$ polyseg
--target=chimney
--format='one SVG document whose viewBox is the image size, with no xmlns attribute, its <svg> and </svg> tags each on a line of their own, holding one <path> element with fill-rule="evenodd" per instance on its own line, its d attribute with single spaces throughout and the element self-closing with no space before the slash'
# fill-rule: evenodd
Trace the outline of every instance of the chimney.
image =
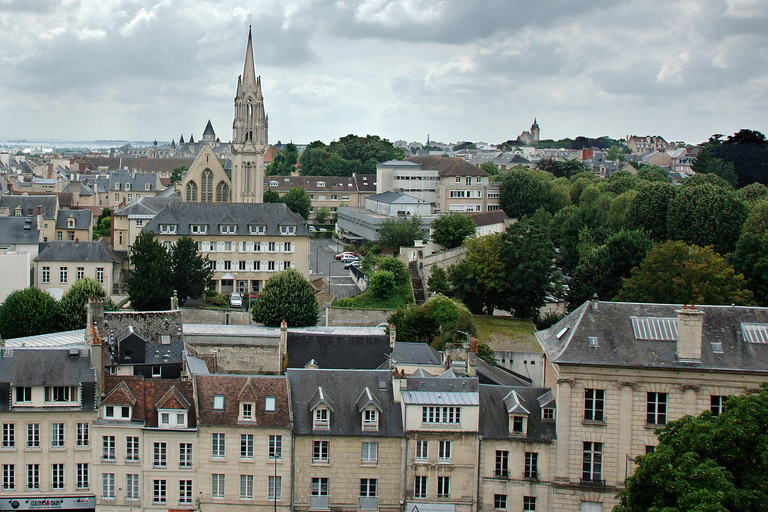
<svg viewBox="0 0 768 512">
<path fill-rule="evenodd" d="M 389 328 L 390 344 L 390 349 L 393 349 L 396 341 L 396 328 L 394 323 L 392 323 Z"/>
<path fill-rule="evenodd" d="M 676 310 L 678 321 L 677 358 L 681 361 L 687 361 L 700 362 L 701 358 L 702 344 L 702 332 L 703 328 L 704 312 L 696 309 L 692 304 L 689 309 L 685 304 L 682 309 Z"/>
<path fill-rule="evenodd" d="M 37 215 L 40 216 L 42 215 L 42 205 L 38 204 L 37 207 Z"/>
<path fill-rule="evenodd" d="M 599 310 L 599 298 L 597 294 L 598 293 L 594 293 L 591 299 L 591 306 L 592 310 L 596 311 Z"/>
<path fill-rule="evenodd" d="M 477 353 L 468 353 L 467 355 L 466 368 L 466 372 L 469 377 L 475 377 L 476 375 L 477 357 Z"/>
<path fill-rule="evenodd" d="M 171 298 L 171 305 L 170 309 L 173 310 L 178 310 L 179 308 L 179 303 L 177 294 L 177 290 L 173 290 L 173 295 Z"/>
<path fill-rule="evenodd" d="M 279 353 L 279 373 L 283 375 L 284 370 L 287 365 L 287 322 L 283 319 L 281 323 L 280 330 Z"/>
<path fill-rule="evenodd" d="M 76 245 L 79 245 L 79 237 L 76 237 L 75 239 Z"/>
<path fill-rule="evenodd" d="M 48 165 L 47 174 L 47 178 L 51 179 L 52 177 L 53 179 L 53 163 L 49 163 Z"/>
</svg>

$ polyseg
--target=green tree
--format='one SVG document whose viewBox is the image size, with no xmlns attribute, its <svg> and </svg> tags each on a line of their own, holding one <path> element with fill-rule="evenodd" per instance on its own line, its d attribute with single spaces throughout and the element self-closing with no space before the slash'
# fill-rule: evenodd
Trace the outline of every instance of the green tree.
<svg viewBox="0 0 768 512">
<path fill-rule="evenodd" d="M 282 202 L 281 198 L 278 192 L 270 189 L 265 189 L 263 193 L 263 203 L 278 203 Z"/>
<path fill-rule="evenodd" d="M 429 292 L 433 293 L 437 293 L 448 296 L 450 293 L 450 288 L 447 274 L 441 266 L 434 265 L 430 276 L 427 282 Z"/>
<path fill-rule="evenodd" d="M 174 168 L 170 177 L 170 184 L 181 183 L 183 173 L 188 170 L 187 166 L 181 165 Z"/>
<path fill-rule="evenodd" d="M 556 177 L 561 177 L 568 178 L 579 173 L 587 171 L 587 169 L 585 165 L 577 159 L 561 161 L 550 158 L 544 158 L 539 161 L 536 166 L 536 169 L 545 171 Z"/>
<path fill-rule="evenodd" d="M 190 236 L 183 236 L 177 240 L 171 251 L 171 279 L 172 285 L 177 294 L 181 306 L 189 299 L 197 299 L 202 298 L 206 290 L 211 287 L 213 272 L 208 256 L 202 256 L 197 249 L 197 244 Z"/>
<path fill-rule="evenodd" d="M 667 171 L 655 165 L 640 163 L 638 166 L 638 172 L 637 177 L 641 180 L 649 182 L 671 183 L 671 180 Z"/>
<path fill-rule="evenodd" d="M 745 280 L 745 287 L 753 292 L 755 302 L 760 306 L 768 306 L 768 282 L 765 278 L 768 273 L 768 233 L 760 234 L 742 233 L 733 253 L 728 255 L 728 260 L 733 266 L 735 271 L 743 275 Z"/>
<path fill-rule="evenodd" d="M 764 383 L 758 394 L 731 397 L 726 401 L 724 411 L 714 417 L 710 411 L 704 411 L 696 417 L 687 415 L 657 430 L 658 444 L 653 452 L 635 458 L 636 470 L 626 479 L 626 488 L 618 496 L 620 503 L 613 511 L 620 512 L 662 511 L 667 512 L 702 511 L 762 511 L 768 501 L 768 459 L 765 455 L 768 444 L 768 389 Z"/>
<path fill-rule="evenodd" d="M 103 287 L 96 280 L 86 277 L 76 281 L 64 295 L 58 305 L 59 309 L 59 325 L 61 330 L 73 330 L 86 328 L 87 314 L 86 308 L 89 298 L 103 298 L 104 310 L 111 311 L 118 309 L 113 301 L 107 296 Z"/>
<path fill-rule="evenodd" d="M 449 266 L 447 270 L 448 276 L 452 286 L 454 296 L 469 308 L 472 313 L 492 315 L 494 310 L 500 307 L 508 290 L 505 267 L 501 254 L 504 243 L 504 234 L 493 234 L 481 237 L 471 238 L 465 241 L 464 246 L 466 250 L 464 257 L 459 263 Z"/>
<path fill-rule="evenodd" d="M 553 207 L 550 191 L 550 184 L 543 173 L 532 172 L 521 167 L 501 173 L 500 190 L 500 206 L 509 217 L 518 219 L 532 214 L 541 206 L 552 213 L 558 210 Z"/>
<path fill-rule="evenodd" d="M 503 309 L 512 312 L 517 318 L 534 318 L 538 316 L 538 309 L 542 306 L 553 275 L 555 254 L 553 244 L 542 227 L 524 220 L 508 227 L 504 237 L 505 242 L 501 255 L 504 263 L 507 286 L 507 292 L 500 303 Z"/>
<path fill-rule="evenodd" d="M 677 191 L 672 184 L 661 182 L 652 182 L 640 186 L 628 211 L 627 220 L 630 228 L 641 229 L 649 233 L 655 241 L 662 241 L 667 240 L 667 214 L 670 202 L 675 196 Z"/>
<path fill-rule="evenodd" d="M 302 216 L 305 220 L 309 218 L 311 203 L 309 196 L 302 187 L 293 187 L 281 198 L 281 202 L 285 203 L 293 212 Z"/>
<path fill-rule="evenodd" d="M 757 131 L 744 129 L 731 136 L 724 141 L 720 141 L 720 135 L 712 136 L 707 143 L 703 144 L 694 164 L 694 168 L 696 172 L 700 165 L 696 163 L 701 159 L 718 159 L 723 161 L 723 170 L 720 175 L 726 179 L 725 165 L 732 164 L 732 169 L 737 178 L 737 187 L 743 187 L 754 182 L 768 184 L 768 142 L 763 134 Z"/>
<path fill-rule="evenodd" d="M 390 247 L 413 246 L 416 240 L 428 240 L 428 230 L 423 228 L 421 217 L 417 215 L 407 216 L 386 219 L 380 225 L 378 233 L 378 243 L 384 247 Z"/>
<path fill-rule="evenodd" d="M 267 175 L 288 176 L 293 172 L 298 161 L 298 150 L 295 144 L 289 143 L 275 155 L 272 160 L 266 168 L 265 173 Z"/>
<path fill-rule="evenodd" d="M 768 198 L 768 187 L 761 183 L 755 182 L 737 190 L 737 197 L 750 207 L 750 208 L 762 200 Z"/>
<path fill-rule="evenodd" d="M 394 273 L 388 270 L 377 270 L 370 279 L 369 288 L 374 295 L 379 298 L 385 298 L 392 295 L 395 290 L 395 278 Z"/>
<path fill-rule="evenodd" d="M 92 234 L 93 240 L 98 240 L 103 237 L 109 237 L 111 233 L 111 212 L 109 208 L 103 208 L 98 218 Z"/>
<path fill-rule="evenodd" d="M 390 257 L 381 258 L 377 264 L 377 270 L 381 271 L 383 270 L 392 272 L 395 284 L 399 286 L 404 284 L 410 280 L 410 275 L 405 265 L 402 261 L 395 257 L 390 256 Z"/>
<path fill-rule="evenodd" d="M 495 176 L 499 174 L 499 168 L 490 161 L 487 161 L 482 163 L 479 167 L 479 169 L 485 172 L 491 176 Z"/>
<path fill-rule="evenodd" d="M 128 294 L 133 309 L 139 311 L 160 311 L 169 309 L 173 290 L 172 282 L 170 278 L 171 270 L 171 258 L 168 252 L 156 238 L 154 231 L 142 231 L 135 239 L 129 254 L 129 262 L 133 270 L 127 282 Z"/>
<path fill-rule="evenodd" d="M 253 303 L 252 308 L 253 319 L 267 326 L 275 327 L 280 325 L 284 319 L 289 327 L 316 325 L 319 308 L 314 289 L 307 279 L 294 269 L 289 269 L 277 273 L 267 280 L 260 294 Z"/>
<path fill-rule="evenodd" d="M 433 221 L 431 226 L 432 230 L 431 238 L 436 243 L 447 249 L 451 249 L 460 246 L 466 238 L 473 236 L 476 232 L 476 223 L 468 216 L 459 212 L 452 212 L 442 215 Z"/>
<path fill-rule="evenodd" d="M 0 336 L 4 339 L 8 339 L 50 333 L 60 330 L 58 323 L 59 315 L 58 304 L 53 297 L 37 288 L 31 287 L 21 290 L 16 290 L 9 294 L 0 306 Z"/>
<path fill-rule="evenodd" d="M 706 304 L 728 304 L 747 305 L 751 303 L 752 292 L 744 287 L 744 277 L 740 274 L 736 274 L 733 268 L 718 254 L 710 247 L 689 246 L 679 241 L 669 241 L 657 245 L 649 251 L 639 268 L 634 268 L 629 278 L 624 280 L 622 288 L 615 299 L 622 301 L 659 303 Z"/>
<path fill-rule="evenodd" d="M 325 206 L 322 206 L 317 209 L 315 213 L 315 218 L 318 224 L 324 224 L 330 216 L 331 212 L 329 208 Z"/>
<path fill-rule="evenodd" d="M 466 337 L 458 331 L 468 332 L 472 335 L 478 333 L 474 318 L 470 312 L 461 302 L 438 294 L 430 298 L 421 306 L 411 305 L 406 309 L 400 308 L 388 317 L 388 322 L 394 324 L 396 328 L 396 337 L 398 341 L 430 343 L 435 349 L 442 350 L 447 342 L 463 341 Z"/>
</svg>

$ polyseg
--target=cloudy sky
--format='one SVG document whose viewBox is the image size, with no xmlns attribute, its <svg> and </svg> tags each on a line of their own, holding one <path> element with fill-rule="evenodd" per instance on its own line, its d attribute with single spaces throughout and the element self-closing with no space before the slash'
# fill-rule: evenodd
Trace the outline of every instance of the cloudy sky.
<svg viewBox="0 0 768 512">
<path fill-rule="evenodd" d="M 704 142 L 712 133 L 731 134 L 744 127 L 768 133 L 768 2 L 764 0 L 265 0 L 0 0 L 0 138 L 169 140 L 193 134 L 198 140 L 209 118 L 222 141 L 230 141 L 236 80 L 242 70 L 249 22 L 253 25 L 255 59 L 270 120 L 270 142 L 327 142 L 348 134 L 374 134 L 394 140 L 477 141 L 497 143 L 515 137 L 537 117 L 543 138 L 660 134 L 670 141 Z"/>
</svg>

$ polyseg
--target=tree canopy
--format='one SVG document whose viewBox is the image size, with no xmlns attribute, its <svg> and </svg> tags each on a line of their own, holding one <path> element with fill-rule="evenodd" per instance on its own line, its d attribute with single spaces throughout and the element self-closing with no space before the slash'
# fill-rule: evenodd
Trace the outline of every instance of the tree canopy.
<svg viewBox="0 0 768 512">
<path fill-rule="evenodd" d="M 453 212 L 442 215 L 433 221 L 431 226 L 432 230 L 431 238 L 436 243 L 447 249 L 455 248 L 461 245 L 465 239 L 475 234 L 476 230 L 476 224 L 470 217 L 463 213 L 459 212 Z"/>
<path fill-rule="evenodd" d="M 170 183 L 172 184 L 181 182 L 183 173 L 188 170 L 187 166 L 181 165 L 173 169 L 170 179 Z"/>
<path fill-rule="evenodd" d="M 56 300 L 49 294 L 33 287 L 22 289 L 9 294 L 0 306 L 0 335 L 3 339 L 7 339 L 55 332 L 59 330 L 58 315 L 58 306 Z"/>
<path fill-rule="evenodd" d="M 464 257 L 456 264 L 448 267 L 448 277 L 451 283 L 454 296 L 467 306 L 472 313 L 492 315 L 494 310 L 500 307 L 507 289 L 507 283 L 505 277 L 505 266 L 502 257 L 502 249 L 504 245 L 504 236 L 500 234 L 493 234 L 480 237 L 467 239 L 464 244 L 466 251 Z"/>
<path fill-rule="evenodd" d="M 737 180 L 735 186 L 740 188 L 756 182 L 768 185 L 768 142 L 761 132 L 747 129 L 743 129 L 733 135 L 727 137 L 725 141 L 720 141 L 721 135 L 714 135 L 705 143 L 700 146 L 700 150 L 693 165 L 694 171 L 699 172 L 712 172 L 727 179 L 728 164 Z"/>
<path fill-rule="evenodd" d="M 261 292 L 252 305 L 252 314 L 254 320 L 268 326 L 276 327 L 281 325 L 282 320 L 286 321 L 289 327 L 316 325 L 319 308 L 314 289 L 308 280 L 300 273 L 292 268 L 277 273 L 267 280 Z"/>
<path fill-rule="evenodd" d="M 86 327 L 87 315 L 86 307 L 89 299 L 96 297 L 103 299 L 104 309 L 108 311 L 115 311 L 117 308 L 113 301 L 107 296 L 103 287 L 95 280 L 89 277 L 85 277 L 76 281 L 64 295 L 58 304 L 59 316 L 59 326 L 60 330 L 69 330 L 82 329 Z"/>
<path fill-rule="evenodd" d="M 390 247 L 413 246 L 416 240 L 428 240 L 429 236 L 428 230 L 423 228 L 421 217 L 417 215 L 385 219 L 380 225 L 378 233 L 378 243 L 385 247 Z"/>
<path fill-rule="evenodd" d="M 299 155 L 297 146 L 292 143 L 287 143 L 283 149 L 279 150 L 265 170 L 265 175 L 270 176 L 270 175 L 287 176 L 291 174 L 295 170 Z"/>
<path fill-rule="evenodd" d="M 309 217 L 311 206 L 311 199 L 302 187 L 293 187 L 281 198 L 281 202 L 285 203 L 291 211 L 302 216 L 306 221 Z"/>
<path fill-rule="evenodd" d="M 171 260 L 170 254 L 156 238 L 153 231 L 142 231 L 135 239 L 130 251 L 129 260 L 133 270 L 127 282 L 128 294 L 133 309 L 140 311 L 156 311 L 169 309 L 173 288 L 170 278 Z"/>
<path fill-rule="evenodd" d="M 404 159 L 404 152 L 402 148 L 396 147 L 386 139 L 382 139 L 378 136 L 367 135 L 365 138 L 350 134 L 326 146 L 322 141 L 315 141 L 308 145 L 301 155 L 300 160 L 301 175 L 314 176 L 351 176 L 355 173 L 363 173 L 374 174 L 378 163 L 393 159 L 400 160 Z"/>
<path fill-rule="evenodd" d="M 696 417 L 688 416 L 668 423 L 664 428 L 657 430 L 658 444 L 653 452 L 635 457 L 636 469 L 626 480 L 626 488 L 618 496 L 620 503 L 614 510 L 620 512 L 663 511 L 668 512 L 703 511 L 762 511 L 768 501 L 768 458 L 765 453 L 768 442 L 768 389 L 764 383 L 758 394 L 730 397 L 725 403 L 724 411 L 715 416 L 708 409 Z"/>
<path fill-rule="evenodd" d="M 190 236 L 183 236 L 177 240 L 171 252 L 170 265 L 170 273 L 173 289 L 176 290 L 180 305 L 184 304 L 188 299 L 195 299 L 202 298 L 206 290 L 211 287 L 213 272 L 208 257 L 200 254 L 197 248 L 197 244 Z"/>
</svg>

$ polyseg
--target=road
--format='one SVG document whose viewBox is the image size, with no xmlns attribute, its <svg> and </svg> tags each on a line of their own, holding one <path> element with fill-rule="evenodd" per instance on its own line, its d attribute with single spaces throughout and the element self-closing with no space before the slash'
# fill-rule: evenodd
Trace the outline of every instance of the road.
<svg viewBox="0 0 768 512">
<path fill-rule="evenodd" d="M 344 269 L 344 263 L 335 259 L 335 255 L 343 250 L 343 245 L 338 240 L 329 238 L 310 238 L 310 267 L 313 272 L 317 272 L 322 274 L 330 281 L 331 287 L 331 291 L 336 298 L 351 295 L 356 286 L 355 282 L 349 277 L 349 271 Z"/>
</svg>

